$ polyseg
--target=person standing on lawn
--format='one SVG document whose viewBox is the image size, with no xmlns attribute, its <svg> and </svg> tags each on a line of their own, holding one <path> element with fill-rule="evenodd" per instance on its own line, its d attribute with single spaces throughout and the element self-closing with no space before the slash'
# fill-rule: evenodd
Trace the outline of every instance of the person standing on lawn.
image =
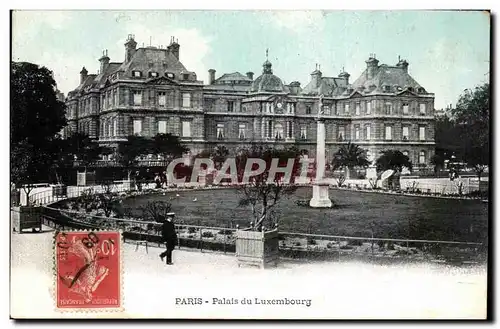
<svg viewBox="0 0 500 329">
<path fill-rule="evenodd" d="M 166 251 L 162 252 L 160 255 L 161 260 L 163 261 L 165 257 L 167 258 L 166 263 L 169 265 L 173 265 L 172 260 L 172 252 L 175 247 L 178 243 L 177 232 L 176 234 L 175 227 L 173 221 L 175 214 L 173 213 L 166 213 L 166 220 L 164 220 L 162 227 L 162 241 L 166 243 Z"/>
</svg>

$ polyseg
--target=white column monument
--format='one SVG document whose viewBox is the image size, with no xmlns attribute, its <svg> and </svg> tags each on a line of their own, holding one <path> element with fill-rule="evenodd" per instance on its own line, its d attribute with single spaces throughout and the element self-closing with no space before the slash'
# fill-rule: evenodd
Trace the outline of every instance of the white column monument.
<svg viewBox="0 0 500 329">
<path fill-rule="evenodd" d="M 310 201 L 310 206 L 316 208 L 329 208 L 333 205 L 329 197 L 329 184 L 324 180 L 325 164 L 325 127 L 324 120 L 321 116 L 323 113 L 323 95 L 319 95 L 319 100 L 318 115 L 316 119 L 317 123 L 317 137 L 316 160 L 316 176 L 313 185 L 313 195 Z"/>
</svg>

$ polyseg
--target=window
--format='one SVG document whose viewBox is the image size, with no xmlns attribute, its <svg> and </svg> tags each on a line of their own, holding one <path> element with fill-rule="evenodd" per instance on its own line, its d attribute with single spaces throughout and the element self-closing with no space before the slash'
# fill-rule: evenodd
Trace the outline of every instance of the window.
<svg viewBox="0 0 500 329">
<path fill-rule="evenodd" d="M 158 133 L 161 134 L 166 134 L 167 128 L 167 122 L 164 120 L 159 120 L 158 123 Z"/>
<path fill-rule="evenodd" d="M 323 113 L 326 115 L 330 115 L 330 107 L 328 106 L 323 106 Z"/>
<path fill-rule="evenodd" d="M 115 117 L 113 121 L 113 136 L 118 136 L 118 118 Z"/>
<path fill-rule="evenodd" d="M 270 138 L 272 135 L 273 125 L 272 121 L 269 120 L 268 123 L 267 128 L 266 137 Z"/>
<path fill-rule="evenodd" d="M 133 94 L 133 101 L 134 105 L 142 105 L 142 91 L 134 91 Z"/>
<path fill-rule="evenodd" d="M 403 126 L 402 133 L 402 137 L 403 141 L 408 141 L 409 139 L 409 127 L 407 126 Z"/>
<path fill-rule="evenodd" d="M 407 103 L 403 103 L 403 114 L 408 114 L 409 112 L 409 104 Z"/>
<path fill-rule="evenodd" d="M 114 136 L 113 131 L 114 133 L 114 120 L 110 118 L 108 122 L 108 136 Z M 84 127 L 86 128 L 88 127 Z M 86 130 L 88 129 L 84 129 Z"/>
<path fill-rule="evenodd" d="M 366 139 L 369 140 L 371 139 L 371 127 L 372 126 L 368 125 L 366 127 Z"/>
<path fill-rule="evenodd" d="M 344 107 L 344 112 L 345 114 L 349 114 L 350 109 L 348 108 L 350 107 L 349 104 L 345 104 Z"/>
<path fill-rule="evenodd" d="M 372 101 L 371 103 L 371 101 L 367 101 L 366 104 L 366 113 L 367 115 L 371 114 Z"/>
<path fill-rule="evenodd" d="M 170 79 L 174 79 L 175 77 L 174 73 L 167 72 L 166 71 L 165 76 Z"/>
<path fill-rule="evenodd" d="M 218 124 L 217 125 L 216 131 L 217 139 L 223 139 L 224 137 L 224 124 L 220 123 Z"/>
<path fill-rule="evenodd" d="M 117 106 L 118 104 L 118 93 L 116 89 L 114 89 L 113 92 L 113 105 Z"/>
<path fill-rule="evenodd" d="M 183 74 L 183 80 L 189 80 L 189 74 Z"/>
<path fill-rule="evenodd" d="M 312 106 L 308 105 L 306 107 L 306 114 L 311 114 L 311 107 Z"/>
<path fill-rule="evenodd" d="M 189 121 L 183 121 L 182 124 L 182 136 L 185 137 L 191 137 L 191 122 Z"/>
<path fill-rule="evenodd" d="M 426 114 L 426 104 L 422 103 L 420 105 L 420 114 Z"/>
<path fill-rule="evenodd" d="M 134 119 L 133 122 L 133 134 L 136 135 L 140 135 L 142 131 L 142 120 L 140 119 Z"/>
<path fill-rule="evenodd" d="M 191 94 L 187 93 L 183 93 L 182 96 L 182 107 L 185 108 L 190 108 L 191 106 Z"/>
<path fill-rule="evenodd" d="M 275 130 L 274 135 L 275 139 L 283 139 L 284 134 L 284 130 L 282 124 L 278 123 L 275 126 Z"/>
<path fill-rule="evenodd" d="M 293 114 L 295 111 L 295 104 L 291 103 L 287 103 L 287 113 L 289 114 Z"/>
<path fill-rule="evenodd" d="M 386 115 L 392 115 L 392 103 L 385 103 L 385 111 Z"/>
<path fill-rule="evenodd" d="M 360 115 L 360 112 L 361 106 L 359 102 L 356 103 L 355 111 L 356 115 Z"/>
<path fill-rule="evenodd" d="M 409 153 L 410 152 L 406 151 L 401 152 L 404 153 L 402 154 L 406 156 L 409 157 Z"/>
<path fill-rule="evenodd" d="M 360 139 L 360 129 L 359 125 L 356 125 L 355 128 L 355 139 L 358 140 Z"/>
<path fill-rule="evenodd" d="M 141 77 L 141 72 L 139 71 L 133 71 L 133 77 Z"/>
<path fill-rule="evenodd" d="M 426 139 L 425 132 L 425 128 L 424 126 L 420 126 L 419 129 L 419 140 L 424 141 Z"/>
<path fill-rule="evenodd" d="M 426 155 L 425 151 L 420 151 L 419 154 L 419 164 L 425 164 L 426 162 Z"/>
<path fill-rule="evenodd" d="M 166 104 L 166 93 L 164 92 L 159 92 L 158 95 L 158 105 L 164 107 Z"/>
<path fill-rule="evenodd" d="M 234 110 L 234 102 L 232 101 L 228 101 L 227 104 L 227 108 L 228 112 L 233 112 Z"/>
<path fill-rule="evenodd" d="M 391 91 L 391 87 L 387 85 L 383 86 L 384 93 L 385 92 L 390 92 Z"/>
<path fill-rule="evenodd" d="M 304 140 L 307 139 L 307 127 L 305 126 L 301 126 L 300 129 L 300 138 Z"/>
<path fill-rule="evenodd" d="M 339 141 L 343 141 L 345 136 L 345 127 L 343 126 L 339 126 L 338 129 L 338 139 Z"/>
<path fill-rule="evenodd" d="M 238 133 L 239 139 L 245 139 L 246 137 L 246 133 L 245 135 L 246 129 L 246 125 L 244 124 L 239 124 Z"/>
<path fill-rule="evenodd" d="M 289 121 L 287 121 L 287 138 L 293 138 L 293 122 Z"/>
<path fill-rule="evenodd" d="M 392 127 L 390 126 L 386 126 L 385 129 L 385 139 L 387 140 L 391 140 L 392 138 Z"/>
<path fill-rule="evenodd" d="M 149 76 L 152 77 L 158 77 L 158 73 L 156 72 L 149 72 Z"/>
</svg>

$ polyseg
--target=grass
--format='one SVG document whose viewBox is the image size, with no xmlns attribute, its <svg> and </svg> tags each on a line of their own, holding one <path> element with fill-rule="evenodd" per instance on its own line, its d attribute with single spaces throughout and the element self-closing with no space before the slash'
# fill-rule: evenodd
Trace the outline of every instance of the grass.
<svg viewBox="0 0 500 329">
<path fill-rule="evenodd" d="M 298 206 L 297 201 L 311 199 L 311 188 L 299 188 L 295 195 L 280 201 L 275 211 L 280 217 L 280 231 L 367 237 L 414 239 L 444 240 L 484 242 L 488 233 L 488 204 L 475 200 L 457 200 L 368 193 L 345 190 L 330 190 L 330 197 L 338 207 L 330 209 L 315 209 Z M 172 209 L 176 214 L 177 223 L 185 224 L 224 227 L 247 227 L 250 221 L 249 209 L 238 207 L 239 192 L 232 189 L 222 189 L 218 190 L 194 190 L 134 197 L 123 200 L 123 206 L 132 208 L 132 212 L 137 215 L 141 214 L 139 207 L 150 201 L 163 200 L 172 202 Z M 179 197 L 174 196 L 179 193 Z"/>
</svg>

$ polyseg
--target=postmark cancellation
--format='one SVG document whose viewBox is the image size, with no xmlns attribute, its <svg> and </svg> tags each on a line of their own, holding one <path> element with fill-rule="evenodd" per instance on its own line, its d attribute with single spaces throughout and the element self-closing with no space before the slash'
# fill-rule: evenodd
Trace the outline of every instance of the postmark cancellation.
<svg viewBox="0 0 500 329">
<path fill-rule="evenodd" d="M 122 276 L 122 237 L 120 231 L 101 231 L 56 231 L 54 237 L 54 278 L 55 282 L 54 289 L 55 306 L 58 311 L 89 312 L 112 311 L 123 311 Z"/>
</svg>

